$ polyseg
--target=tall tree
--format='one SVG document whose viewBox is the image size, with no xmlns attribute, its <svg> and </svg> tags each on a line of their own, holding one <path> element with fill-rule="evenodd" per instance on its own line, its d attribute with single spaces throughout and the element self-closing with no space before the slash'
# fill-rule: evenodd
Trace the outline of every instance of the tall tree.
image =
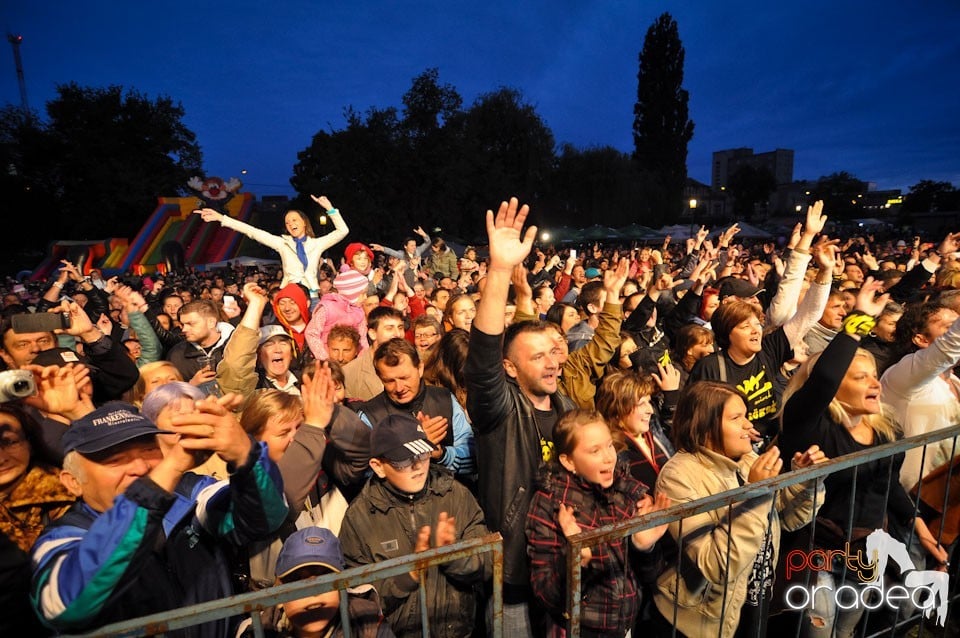
<svg viewBox="0 0 960 638">
<path fill-rule="evenodd" d="M 634 108 L 634 157 L 640 170 L 652 177 L 653 188 L 650 194 L 651 212 L 663 214 L 664 220 L 649 219 L 647 223 L 661 221 L 671 222 L 679 218 L 682 208 L 682 197 L 687 175 L 687 146 L 693 134 L 695 124 L 689 119 L 688 106 L 689 93 L 682 88 L 685 52 L 680 39 L 677 24 L 669 13 L 663 13 L 648 30 L 639 59 L 637 102 Z"/>
<path fill-rule="evenodd" d="M 300 195 L 296 202 L 309 207 L 308 193 L 325 192 L 349 213 L 349 223 L 358 235 L 383 244 L 395 244 L 417 226 L 442 228 L 441 235 L 475 242 L 483 236 L 483 217 L 477 213 L 491 206 L 490 193 L 515 194 L 535 204 L 547 189 L 554 161 L 554 137 L 532 106 L 524 102 L 518 91 L 505 88 L 482 95 L 466 110 L 460 108 L 460 98 L 452 86 L 440 84 L 434 69 L 415 78 L 410 90 L 403 96 L 403 117 L 393 108 L 368 110 L 364 116 L 348 108 L 346 130 L 317 132 L 308 148 L 300 152 L 291 183 Z"/>
<path fill-rule="evenodd" d="M 954 211 L 960 209 L 960 191 L 949 182 L 944 181 L 923 180 L 910 187 L 903 206 L 903 212 Z"/>
<path fill-rule="evenodd" d="M 436 218 L 440 211 L 445 211 L 457 197 L 457 184 L 453 173 L 455 168 L 451 161 L 457 143 L 451 127 L 445 125 L 461 112 L 462 98 L 452 85 L 440 82 L 438 69 L 432 67 L 414 78 L 411 87 L 403 97 L 403 118 L 400 124 L 403 132 L 404 157 L 399 167 L 406 183 L 417 184 L 418 188 L 411 192 L 405 206 L 419 221 L 413 225 L 431 226 L 444 225 Z"/>
<path fill-rule="evenodd" d="M 157 196 L 182 193 L 189 178 L 201 172 L 201 153 L 194 134 L 183 124 L 184 109 L 168 97 L 151 99 L 133 89 L 125 91 L 122 87 L 88 88 L 73 83 L 57 87 L 57 96 L 46 104 L 46 120 L 35 115 L 27 119 L 10 106 L 0 111 L 0 152 L 6 169 L 0 182 L 1 196 L 20 214 L 42 215 L 48 232 L 36 234 L 46 243 L 52 239 L 79 240 L 132 237 L 155 208 Z M 35 249 L 28 239 L 18 244 L 17 249 Z"/>
<path fill-rule="evenodd" d="M 767 202 L 770 196 L 776 190 L 776 181 L 774 175 L 764 167 L 755 167 L 748 165 L 742 165 L 729 177 L 728 190 L 729 194 L 734 198 L 734 214 L 746 221 L 751 221 L 756 208 L 757 204 Z"/>
<path fill-rule="evenodd" d="M 46 218 L 54 217 L 59 205 L 61 189 L 57 186 L 57 173 L 53 164 L 53 149 L 37 114 L 26 115 L 19 106 L 9 105 L 0 109 L 0 172 L 0 196 L 4 204 L 4 219 L 10 228 L 17 225 L 14 220 Z M 57 226 L 53 223 L 43 229 L 49 232 L 0 233 L 0 273 L 16 273 L 26 265 L 39 263 L 51 238 L 50 231 Z"/>
<path fill-rule="evenodd" d="M 480 96 L 461 118 L 451 123 L 455 128 L 459 140 L 458 153 L 459 160 L 458 179 L 463 188 L 456 211 L 471 211 L 462 217 L 463 235 L 475 239 L 483 236 L 483 218 L 474 213 L 491 207 L 491 193 L 499 193 L 498 197 L 515 194 L 523 201 L 530 203 L 532 210 L 531 221 L 539 223 L 542 212 L 537 205 L 545 196 L 555 161 L 555 140 L 551 130 L 518 90 L 504 87 Z"/>
<path fill-rule="evenodd" d="M 72 83 L 57 87 L 57 97 L 47 104 L 48 123 L 46 127 L 55 155 L 59 186 L 62 190 L 60 205 L 60 232 L 70 239 L 96 239 L 108 237 L 132 237 L 155 207 L 157 196 L 177 194 L 184 191 L 187 179 L 201 172 L 201 152 L 195 136 L 182 122 L 185 112 L 182 106 L 164 95 L 153 100 L 132 89 L 124 91 L 123 87 L 89 88 Z"/>
<path fill-rule="evenodd" d="M 578 149 L 569 144 L 564 144 L 557 160 L 549 193 L 548 204 L 552 215 L 551 224 L 579 227 L 594 223 L 585 220 L 595 220 L 606 226 L 618 227 L 628 225 L 637 221 L 637 211 L 643 207 L 644 195 L 643 185 L 637 177 L 636 168 L 629 155 L 611 147 L 601 147 Z"/>
<path fill-rule="evenodd" d="M 406 153 L 399 116 L 395 108 L 371 108 L 363 115 L 351 108 L 346 108 L 347 127 L 338 131 L 321 131 L 315 134 L 309 147 L 298 153 L 291 184 L 299 194 L 293 203 L 305 211 L 319 212 L 309 194 L 326 194 L 346 213 L 349 225 L 355 236 L 388 243 L 393 228 L 399 227 L 408 232 L 412 220 L 408 206 L 395 207 L 403 191 L 402 161 Z"/>
<path fill-rule="evenodd" d="M 827 176 L 820 177 L 812 191 L 812 199 L 819 199 L 824 201 L 824 210 L 830 216 L 839 219 L 847 219 L 854 218 L 862 213 L 862 194 L 866 191 L 867 184 L 844 170 Z"/>
<path fill-rule="evenodd" d="M 462 104 L 462 98 L 451 84 L 441 84 L 439 80 L 439 72 L 437 68 L 430 68 L 414 78 L 410 89 L 404 95 L 402 99 L 404 106 L 403 125 L 410 136 L 416 139 L 427 137 L 439 131 L 443 124 L 458 112 Z"/>
</svg>

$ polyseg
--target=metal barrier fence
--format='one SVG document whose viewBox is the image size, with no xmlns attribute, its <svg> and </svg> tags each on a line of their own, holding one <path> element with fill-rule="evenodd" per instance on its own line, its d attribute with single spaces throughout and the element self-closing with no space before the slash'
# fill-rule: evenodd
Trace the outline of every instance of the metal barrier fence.
<svg viewBox="0 0 960 638">
<path fill-rule="evenodd" d="M 355 586 L 487 552 L 493 553 L 493 595 L 489 603 L 492 607 L 492 622 L 488 633 L 496 638 L 502 638 L 502 594 L 503 550 L 501 534 L 495 533 L 452 545 L 320 577 L 286 584 L 113 624 L 82 635 L 90 637 L 117 637 L 153 635 L 234 616 L 250 615 L 256 638 L 264 636 L 258 612 L 279 603 Z M 800 483 L 823 478 L 836 472 L 852 468 L 854 485 L 857 479 L 857 466 L 924 445 L 924 460 L 927 444 L 953 438 L 952 458 L 956 457 L 960 425 L 953 427 L 879 446 L 754 483 L 688 503 L 676 505 L 639 519 L 614 524 L 568 537 L 567 588 L 568 638 L 580 638 L 581 549 L 624 537 L 640 531 L 720 508 L 726 507 Z M 423 578 L 420 582 L 421 614 L 425 636 L 429 629 Z M 340 611 L 344 635 L 350 636 L 346 596 L 340 596 Z M 904 619 L 872 636 L 893 635 L 895 631 L 916 619 Z M 950 601 L 960 598 L 960 579 L 955 579 Z M 949 481 L 942 506 L 945 512 L 949 496 Z M 925 618 L 920 618 L 921 636 Z M 678 551 L 684 551 L 681 540 Z M 801 635 L 799 624 L 795 635 Z"/>
<path fill-rule="evenodd" d="M 790 472 L 691 502 L 673 506 L 640 519 L 621 522 L 590 530 L 568 538 L 566 604 L 568 623 L 567 638 L 580 638 L 581 549 L 619 539 L 640 531 L 681 520 L 686 517 L 733 505 L 757 497 L 767 495 L 786 487 L 825 477 L 838 471 L 854 468 L 853 481 L 854 487 L 857 479 L 857 467 L 867 462 L 888 457 L 916 447 L 924 446 L 921 468 L 926 457 L 926 444 L 953 438 L 953 450 L 949 458 L 955 459 L 958 448 L 957 437 L 960 437 L 960 425 L 882 445 L 827 461 L 817 465 Z M 896 620 L 890 628 L 877 632 L 873 636 L 890 635 L 916 619 Z M 960 582 L 954 582 L 950 600 L 960 599 Z M 944 498 L 942 511 L 946 512 L 949 493 L 949 481 Z M 924 619 L 920 619 L 920 631 L 922 636 Z M 801 628 L 798 623 L 795 635 L 800 636 Z M 682 540 L 678 542 L 680 552 L 684 551 Z M 853 530 L 847 529 L 848 541 Z M 916 500 L 919 504 L 921 491 Z"/>
<path fill-rule="evenodd" d="M 234 616 L 249 615 L 256 638 L 263 638 L 264 634 L 259 612 L 274 605 L 337 590 L 343 590 L 412 571 L 419 570 L 489 552 L 493 554 L 493 594 L 489 603 L 492 607 L 491 636 L 502 638 L 502 624 L 503 540 L 498 532 L 478 538 L 471 539 L 447 546 L 325 575 L 212 601 L 103 626 L 95 631 L 74 636 L 114 638 L 150 635 L 162 635 L 167 632 Z M 424 636 L 428 635 L 429 626 L 423 577 L 420 581 L 420 609 Z M 351 636 L 346 596 L 340 595 L 341 627 L 346 638 Z"/>
</svg>

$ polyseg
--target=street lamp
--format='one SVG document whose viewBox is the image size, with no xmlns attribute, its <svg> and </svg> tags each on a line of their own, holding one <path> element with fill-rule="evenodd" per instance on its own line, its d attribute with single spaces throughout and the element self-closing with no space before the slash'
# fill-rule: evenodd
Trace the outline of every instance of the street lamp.
<svg viewBox="0 0 960 638">
<path fill-rule="evenodd" d="M 691 211 L 691 226 L 690 237 L 693 237 L 696 231 L 695 226 L 697 221 L 697 217 L 696 212 L 698 204 L 698 200 L 695 198 L 690 198 L 689 203 L 689 207 Z"/>
</svg>

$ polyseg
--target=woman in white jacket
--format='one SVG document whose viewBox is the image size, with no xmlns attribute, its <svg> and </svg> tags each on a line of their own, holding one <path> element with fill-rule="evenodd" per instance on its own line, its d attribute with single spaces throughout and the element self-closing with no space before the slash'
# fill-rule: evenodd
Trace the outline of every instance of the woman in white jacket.
<svg viewBox="0 0 960 638">
<path fill-rule="evenodd" d="M 794 530 L 808 523 L 814 515 L 814 503 L 823 502 L 822 492 L 814 499 L 815 482 L 797 484 L 768 494 L 670 523 L 669 532 L 683 551 L 679 566 L 675 555 L 658 579 L 654 601 L 659 614 L 652 626 L 654 635 L 671 635 L 675 626 L 677 634 L 691 638 L 702 636 L 763 636 L 779 545 L 781 527 Z M 685 388 L 674 413 L 673 437 L 677 452 L 662 468 L 657 479 L 657 493 L 667 496 L 674 504 L 691 503 L 705 497 L 779 475 L 784 462 L 774 445 L 758 456 L 751 444 L 759 435 L 746 416 L 746 407 L 741 394 L 726 384 L 704 381 L 691 384 Z M 794 469 L 826 460 L 816 445 L 791 458 Z"/>
<path fill-rule="evenodd" d="M 292 282 L 301 284 L 309 290 L 311 298 L 318 298 L 318 272 L 323 252 L 335 245 L 347 236 L 349 229 L 339 212 L 326 196 L 310 196 L 324 209 L 334 225 L 334 230 L 321 237 L 316 237 L 312 226 L 306 214 L 298 210 L 290 210 L 285 215 L 285 228 L 289 234 L 275 235 L 218 212 L 210 208 L 195 210 L 206 222 L 219 221 L 223 226 L 241 233 L 255 241 L 273 249 L 280 254 L 283 276 L 281 288 Z"/>
</svg>

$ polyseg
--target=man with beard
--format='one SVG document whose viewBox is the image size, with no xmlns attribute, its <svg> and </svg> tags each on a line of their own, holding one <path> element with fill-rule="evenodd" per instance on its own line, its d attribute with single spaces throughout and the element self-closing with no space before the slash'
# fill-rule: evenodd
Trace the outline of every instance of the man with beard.
<svg viewBox="0 0 960 638">
<path fill-rule="evenodd" d="M 531 636 L 538 619 L 530 614 L 533 597 L 528 566 L 525 530 L 526 516 L 540 470 L 553 459 L 552 437 L 554 424 L 563 413 L 573 408 L 573 403 L 558 391 L 559 351 L 553 341 L 548 324 L 538 321 L 522 321 L 505 328 L 504 310 L 514 269 L 525 260 L 532 248 L 537 228 L 531 227 L 521 234 L 529 209 L 513 198 L 508 202 L 502 202 L 496 215 L 488 210 L 486 222 L 490 251 L 485 289 L 472 324 L 465 370 L 467 389 L 467 409 L 476 432 L 479 463 L 479 499 L 490 528 L 500 532 L 504 537 L 503 604 L 504 635 Z"/>
</svg>

